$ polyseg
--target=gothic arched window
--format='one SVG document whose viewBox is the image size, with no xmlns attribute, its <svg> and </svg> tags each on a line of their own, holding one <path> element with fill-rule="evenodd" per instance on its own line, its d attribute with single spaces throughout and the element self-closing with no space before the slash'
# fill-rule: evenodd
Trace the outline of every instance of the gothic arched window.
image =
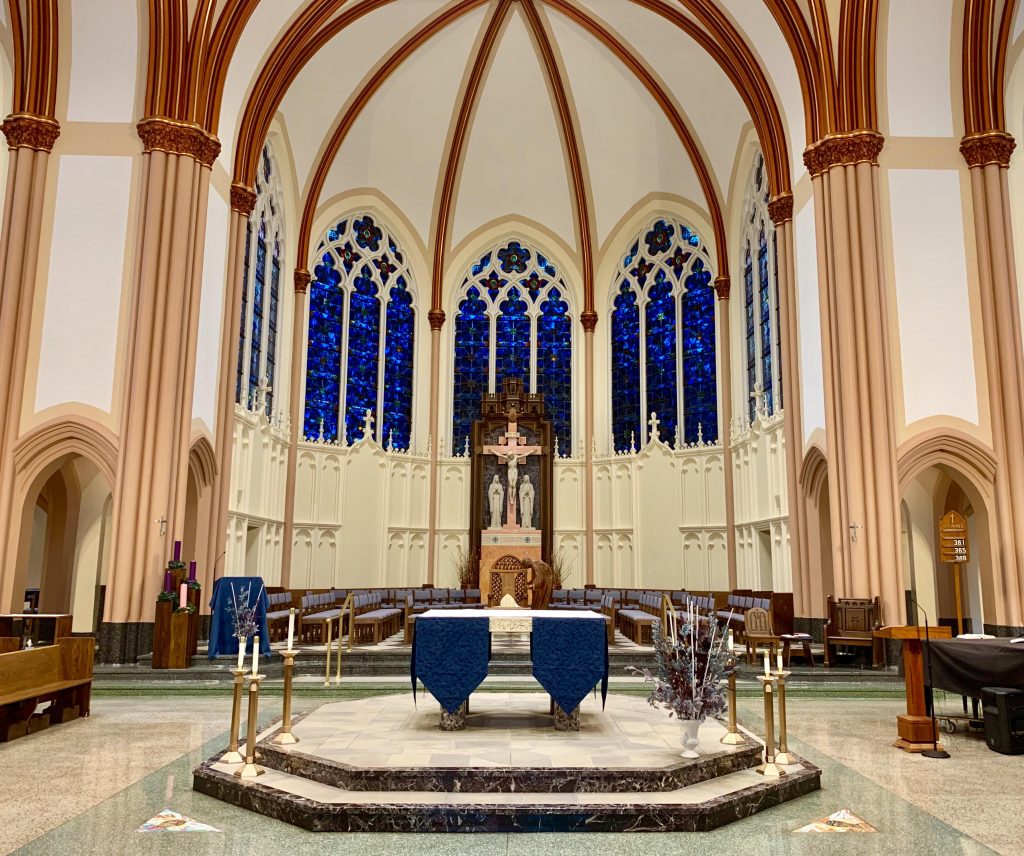
<svg viewBox="0 0 1024 856">
<path fill-rule="evenodd" d="M 650 413 L 657 413 L 660 438 L 671 441 L 678 435 L 687 443 L 718 440 L 716 351 L 715 346 L 715 297 L 707 251 L 700 237 L 684 224 L 661 216 L 638 234 L 620 265 L 611 312 L 612 433 L 616 452 L 643 445 Z"/>
<path fill-rule="evenodd" d="M 561 454 L 571 453 L 572 421 L 572 317 L 568 291 L 554 264 L 539 250 L 522 240 L 506 240 L 488 250 L 472 265 L 461 286 L 455 319 L 452 449 L 461 450 L 480 411 L 480 401 L 485 392 L 500 390 L 504 377 L 521 377 L 526 391 L 543 394 L 546 415 L 550 418 Z"/>
<path fill-rule="evenodd" d="M 375 440 L 399 449 L 408 449 L 411 438 L 415 310 L 412 278 L 405 255 L 394 236 L 369 213 L 348 216 L 329 229 L 317 249 L 319 261 L 314 267 L 309 292 L 309 326 L 304 426 L 306 438 L 337 441 L 343 428 L 345 441 L 350 444 L 362 437 L 368 410 L 375 419 Z"/>
<path fill-rule="evenodd" d="M 258 387 L 265 380 L 269 388 L 266 398 L 266 415 L 270 415 L 273 408 L 277 361 L 277 336 L 280 311 L 280 282 L 283 229 L 281 189 L 269 143 L 264 146 L 256 181 L 257 200 L 247 225 L 243 266 L 243 284 L 240 314 L 235 403 L 248 404 L 255 400 Z"/>
<path fill-rule="evenodd" d="M 783 408 L 783 396 L 781 373 L 781 334 L 778 311 L 778 281 L 774 231 L 771 227 L 767 208 L 769 193 L 763 156 L 759 151 L 752 169 L 746 194 L 743 245 L 746 368 L 747 414 L 751 423 L 756 418 L 759 397 L 769 415 Z"/>
</svg>

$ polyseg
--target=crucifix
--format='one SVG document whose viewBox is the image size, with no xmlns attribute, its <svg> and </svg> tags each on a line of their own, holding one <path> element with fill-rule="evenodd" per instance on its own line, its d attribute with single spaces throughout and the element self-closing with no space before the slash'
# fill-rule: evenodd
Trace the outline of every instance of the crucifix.
<svg viewBox="0 0 1024 856">
<path fill-rule="evenodd" d="M 521 460 L 529 455 L 542 453 L 543 446 L 519 444 L 521 437 L 517 429 L 517 411 L 514 406 L 509 410 L 507 430 L 499 440 L 498 445 L 487 445 L 482 447 L 482 453 L 495 455 L 507 468 L 506 521 L 504 528 L 518 528 L 516 508 L 516 494 L 518 479 L 518 465 Z M 528 521 L 531 528 L 533 521 Z"/>
</svg>

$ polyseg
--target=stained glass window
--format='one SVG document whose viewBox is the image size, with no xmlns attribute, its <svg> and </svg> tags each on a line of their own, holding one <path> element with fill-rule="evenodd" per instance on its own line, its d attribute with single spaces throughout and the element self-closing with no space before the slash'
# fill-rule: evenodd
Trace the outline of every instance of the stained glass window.
<svg viewBox="0 0 1024 856">
<path fill-rule="evenodd" d="M 706 249 L 698 234 L 680 222 L 661 217 L 642 230 L 622 259 L 611 314 L 612 437 L 616 452 L 641 446 L 647 437 L 651 412 L 657 415 L 660 439 L 672 443 L 678 435 L 687 443 L 718 440 L 715 352 L 715 299 Z"/>
<path fill-rule="evenodd" d="M 759 235 L 758 268 L 759 289 L 758 297 L 760 316 L 759 322 L 760 326 L 761 372 L 763 390 L 767 411 L 770 413 L 774 412 L 773 400 L 772 369 L 773 354 L 772 337 L 772 314 L 771 297 L 772 293 L 769 274 L 768 249 L 765 233 L 763 227 Z"/>
<path fill-rule="evenodd" d="M 413 282 L 404 254 L 390 231 L 373 215 L 365 213 L 342 219 L 326 232 L 318 248 L 320 259 L 311 284 L 304 432 L 307 439 L 319 439 L 322 419 L 324 440 L 352 443 L 363 438 L 368 410 L 372 417 L 373 439 L 398 449 L 408 449 L 412 441 L 413 377 L 415 330 L 415 304 Z"/>
<path fill-rule="evenodd" d="M 756 411 L 757 369 L 757 344 L 755 330 L 753 260 L 750 246 L 748 241 L 745 253 L 744 276 L 745 337 L 746 359 L 746 366 L 748 401 L 747 405 L 749 421 L 754 421 Z"/>
<path fill-rule="evenodd" d="M 256 402 L 257 390 L 265 377 L 270 388 L 266 396 L 265 411 L 268 417 L 272 414 L 274 401 L 273 388 L 277 379 L 277 359 L 278 329 L 281 313 L 280 281 L 283 232 L 281 220 L 281 190 L 269 143 L 263 149 L 260 168 L 256 177 L 256 202 L 247 225 L 243 264 L 243 282 L 239 326 L 239 348 L 237 360 L 235 402 L 250 407 Z"/>
<path fill-rule="evenodd" d="M 571 454 L 572 402 L 572 316 L 568 292 L 554 264 L 543 252 L 520 238 L 495 245 L 473 262 L 462 283 L 455 325 L 454 374 L 451 448 L 461 450 L 479 412 L 483 393 L 500 389 L 504 377 L 522 377 L 526 391 L 544 393 L 545 413 L 550 418 L 561 454 Z"/>
</svg>

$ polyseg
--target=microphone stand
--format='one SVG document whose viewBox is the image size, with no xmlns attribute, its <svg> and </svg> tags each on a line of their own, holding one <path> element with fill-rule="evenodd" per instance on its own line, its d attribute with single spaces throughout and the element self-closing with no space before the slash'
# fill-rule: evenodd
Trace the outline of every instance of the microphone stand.
<svg viewBox="0 0 1024 856">
<path fill-rule="evenodd" d="M 940 759 L 947 759 L 951 757 L 949 753 L 938 748 L 937 731 L 937 723 L 934 713 L 934 704 L 933 689 L 931 685 L 932 673 L 928 614 L 912 595 L 909 597 L 915 606 L 925 616 L 925 672 L 927 676 L 925 681 L 926 699 L 931 720 L 931 727 L 933 739 L 933 747 L 920 753 L 924 757 Z"/>
</svg>

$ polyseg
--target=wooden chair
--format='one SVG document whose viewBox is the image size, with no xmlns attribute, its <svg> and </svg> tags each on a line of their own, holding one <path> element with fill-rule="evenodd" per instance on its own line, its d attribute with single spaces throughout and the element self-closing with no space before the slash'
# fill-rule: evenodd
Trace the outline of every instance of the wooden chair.
<svg viewBox="0 0 1024 856">
<path fill-rule="evenodd" d="M 746 611 L 744 632 L 748 664 L 754 665 L 759 643 L 768 645 L 770 656 L 774 659 L 779 640 L 772 630 L 770 614 L 764 608 L 754 607 Z"/>
<path fill-rule="evenodd" d="M 827 599 L 828 619 L 824 629 L 824 652 L 825 666 L 829 667 L 831 663 L 831 649 L 838 646 L 867 647 L 872 648 L 872 668 L 880 668 L 884 665 L 882 640 L 874 636 L 874 631 L 881 627 L 881 610 L 879 598 L 867 599 L 834 598 L 830 595 Z"/>
</svg>

